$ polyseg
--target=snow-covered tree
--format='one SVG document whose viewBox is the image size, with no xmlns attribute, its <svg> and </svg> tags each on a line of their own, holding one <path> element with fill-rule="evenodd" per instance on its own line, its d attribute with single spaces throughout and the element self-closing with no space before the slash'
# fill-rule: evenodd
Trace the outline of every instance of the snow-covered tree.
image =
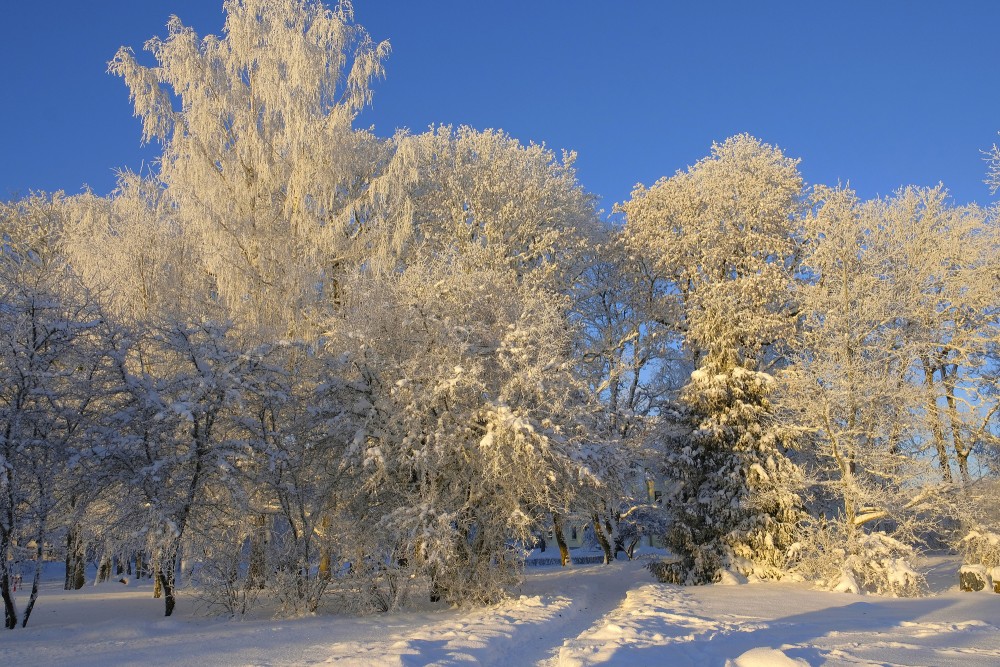
<svg viewBox="0 0 1000 667">
<path fill-rule="evenodd" d="M 487 258 L 464 255 L 409 266 L 403 274 L 361 279 L 351 286 L 343 338 L 330 344 L 355 351 L 350 355 L 370 408 L 350 456 L 353 473 L 363 487 L 361 524 L 372 527 L 380 552 L 363 554 L 373 573 L 417 572 L 431 579 L 432 594 L 454 602 L 487 602 L 502 596 L 517 579 L 523 555 L 521 550 L 549 512 L 565 513 L 578 486 L 592 482 L 590 473 L 574 458 L 574 451 L 585 438 L 590 405 L 572 370 L 572 330 L 565 318 L 562 297 L 524 286 L 510 268 L 481 269 Z"/>
<path fill-rule="evenodd" d="M 353 22 L 353 6 L 344 0 L 331 9 L 317 0 L 225 0 L 224 36 L 199 38 L 175 16 L 170 20 L 166 39 L 154 38 L 145 45 L 157 62 L 151 68 L 140 63 L 129 49 L 122 48 L 108 66 L 124 79 L 143 125 L 143 139 L 163 142 L 157 177 L 165 188 L 174 219 L 193 240 L 199 261 L 213 281 L 213 292 L 236 322 L 276 336 L 312 332 L 322 303 L 329 303 L 359 230 L 354 202 L 386 155 L 383 143 L 368 132 L 351 128 L 357 113 L 371 100 L 371 80 L 381 75 L 389 44 L 372 42 L 365 30 Z"/>
<path fill-rule="evenodd" d="M 738 135 L 712 147 L 712 154 L 689 169 L 663 179 L 648 189 L 638 186 L 622 208 L 627 218 L 626 232 L 630 249 L 637 255 L 647 257 L 670 287 L 665 292 L 663 311 L 672 315 L 697 366 L 706 354 L 733 350 L 741 364 L 748 361 L 758 365 L 770 346 L 783 342 L 795 328 L 790 286 L 798 252 L 796 233 L 802 205 L 802 180 L 795 160 L 785 156 L 780 150 L 747 135 Z"/>
<path fill-rule="evenodd" d="M 652 261 L 641 255 L 629 255 L 621 230 L 609 230 L 572 294 L 576 300 L 572 315 L 581 327 L 577 353 L 582 361 L 580 371 L 595 394 L 602 396 L 605 415 L 603 422 L 608 436 L 628 440 L 641 436 L 645 419 L 665 401 L 670 391 L 682 382 L 675 373 L 681 361 L 677 348 L 680 338 L 659 309 L 662 292 L 668 285 L 656 272 Z"/>
<path fill-rule="evenodd" d="M 370 248 L 370 255 L 389 269 L 442 253 L 475 256 L 489 269 L 510 268 L 522 279 L 560 293 L 573 284 L 583 269 L 598 229 L 594 198 L 577 182 L 573 153 L 565 153 L 560 157 L 542 144 L 525 145 L 501 131 L 441 126 L 418 135 L 400 134 L 395 138 L 393 158 L 371 188 L 370 241 L 379 244 Z M 475 252 L 487 247 L 489 253 Z"/>
<path fill-rule="evenodd" d="M 763 372 L 768 355 L 785 344 L 794 327 L 791 287 L 798 249 L 795 234 L 802 205 L 802 181 L 795 162 L 778 149 L 744 134 L 712 146 L 712 154 L 687 170 L 661 180 L 648 190 L 639 186 L 623 208 L 627 218 L 626 231 L 632 252 L 646 256 L 670 285 L 664 292 L 664 312 L 671 312 L 697 369 L 682 392 L 677 412 L 654 437 L 666 441 L 668 451 L 664 471 L 669 487 L 664 499 L 674 521 L 666 540 L 682 561 L 660 574 L 671 581 L 702 583 L 712 580 L 720 568 L 734 567 L 763 576 L 777 576 L 799 520 L 795 490 L 799 482 L 799 471 L 785 456 L 790 436 L 773 423 L 772 379 Z"/>
<path fill-rule="evenodd" d="M 345 381 L 350 372 L 341 356 L 319 354 L 317 350 L 298 345 L 279 345 L 267 354 L 267 365 L 247 380 L 246 402 L 239 420 L 249 435 L 247 459 L 239 466 L 247 496 L 244 502 L 255 517 L 266 544 L 257 554 L 253 549 L 241 551 L 242 544 L 230 544 L 237 558 L 246 553 L 245 585 L 257 586 L 275 594 L 287 614 L 315 612 L 330 584 L 349 563 L 348 559 L 357 546 L 360 530 L 355 508 L 350 503 L 355 493 L 344 465 L 345 455 L 357 432 L 367 405 L 358 390 Z"/>
<path fill-rule="evenodd" d="M 789 419 L 809 430 L 820 457 L 833 466 L 830 472 L 836 500 L 829 512 L 843 511 L 847 524 L 854 527 L 873 507 L 887 480 L 897 480 L 910 461 L 903 447 L 914 434 L 914 410 L 920 407 L 920 387 L 906 380 L 910 361 L 900 339 L 903 310 L 896 281 L 890 279 L 897 254 L 896 242 L 890 230 L 864 215 L 860 204 L 850 190 L 817 188 L 814 194 L 818 209 L 804 221 L 804 237 L 808 251 L 804 261 L 804 272 L 809 278 L 795 292 L 804 318 L 792 364 L 782 376 Z"/>
<path fill-rule="evenodd" d="M 672 520 L 665 537 L 666 544 L 682 560 L 655 571 L 660 578 L 673 583 L 700 584 L 715 580 L 720 570 L 730 568 L 763 578 L 780 577 L 786 567 L 802 513 L 798 493 L 802 485 L 801 472 L 783 453 L 794 441 L 794 432 L 777 422 L 771 402 L 775 381 L 770 375 L 739 366 L 732 355 L 721 360 L 711 356 L 694 374 L 683 390 L 677 413 L 667 416 L 667 424 L 659 435 L 667 440 L 666 464 L 668 487 L 664 499 Z"/>
<path fill-rule="evenodd" d="M 58 249 L 62 230 L 59 198 L 36 195 L 0 208 L 0 561 L 0 585 L 7 629 L 26 624 L 36 601 L 46 545 L 69 532 L 70 548 L 74 547 L 73 526 L 90 488 L 81 475 L 81 460 L 95 446 L 92 429 L 100 418 L 113 367 L 109 352 L 116 345 L 98 306 L 69 269 Z M 31 589 L 23 611 L 18 611 L 10 579 L 12 573 L 30 565 Z"/>
<path fill-rule="evenodd" d="M 608 229 L 591 263 L 572 292 L 575 299 L 573 318 L 579 324 L 578 371 L 594 395 L 600 397 L 602 412 L 593 437 L 606 443 L 588 458 L 588 464 L 605 483 L 579 502 L 575 510 L 586 514 L 609 562 L 621 549 L 630 554 L 639 539 L 662 524 L 662 507 L 650 499 L 649 482 L 656 483 L 654 472 L 660 468 L 657 451 L 646 447 L 647 431 L 655 415 L 675 389 L 683 383 L 679 369 L 683 367 L 674 330 L 659 318 L 658 300 L 665 285 L 646 258 L 628 254 L 620 229 Z"/>
<path fill-rule="evenodd" d="M 115 191 L 108 197 L 99 197 L 89 193 L 63 199 L 61 212 L 64 228 L 62 248 L 69 262 L 84 282 L 104 303 L 106 309 L 122 321 L 131 323 L 163 318 L 206 316 L 221 317 L 221 310 L 212 295 L 213 281 L 203 264 L 196 237 L 179 224 L 160 184 L 131 173 L 122 173 Z"/>
<path fill-rule="evenodd" d="M 149 552 L 164 599 L 166 616 L 172 613 L 176 600 L 176 577 L 185 545 L 202 544 L 218 530 L 247 524 L 246 505 L 242 502 L 239 469 L 251 454 L 244 424 L 236 418 L 245 409 L 248 386 L 261 367 L 261 355 L 255 350 L 244 352 L 236 346 L 226 327 L 210 322 L 192 323 L 165 321 L 157 325 L 123 357 L 118 368 L 131 399 L 113 415 L 119 436 L 105 456 L 117 474 L 118 485 L 108 490 L 121 494 L 118 502 L 111 505 L 108 526 L 126 527 L 124 539 L 136 541 Z"/>
<path fill-rule="evenodd" d="M 867 226 L 879 225 L 895 244 L 889 267 L 883 267 L 883 279 L 892 283 L 901 309 L 901 336 L 911 360 L 912 381 L 924 386 L 923 416 L 940 465 L 944 481 L 952 480 L 951 459 L 956 464 L 962 485 L 973 482 L 968 463 L 974 447 L 996 439 L 989 423 L 1000 405 L 990 391 L 992 363 L 988 355 L 998 340 L 997 326 L 1000 322 L 1000 262 L 996 254 L 1000 241 L 1000 224 L 977 206 L 952 206 L 942 186 L 931 188 L 904 188 L 891 197 L 865 203 Z"/>
<path fill-rule="evenodd" d="M 995 336 L 995 258 L 996 235 L 976 207 L 949 207 L 943 189 L 905 189 L 891 197 L 861 203 L 850 189 L 816 187 L 813 213 L 804 220 L 803 281 L 795 291 L 803 318 L 792 363 L 782 376 L 785 417 L 809 432 L 811 460 L 807 464 L 815 485 L 815 522 L 803 541 L 802 568 L 830 585 L 900 593 L 915 592 L 910 584 L 896 586 L 889 580 L 905 568 L 870 567 L 871 563 L 912 561 L 915 547 L 930 536 L 947 537 L 947 530 L 963 513 L 952 489 L 951 458 L 959 461 L 963 479 L 967 479 L 971 443 L 989 439 L 991 408 L 985 385 L 986 352 Z M 944 486 L 934 483 L 929 467 L 934 459 Z"/>
</svg>

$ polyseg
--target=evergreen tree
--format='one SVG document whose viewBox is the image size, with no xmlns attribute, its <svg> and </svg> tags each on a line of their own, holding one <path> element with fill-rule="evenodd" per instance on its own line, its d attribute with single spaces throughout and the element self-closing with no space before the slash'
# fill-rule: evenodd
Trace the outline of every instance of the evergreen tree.
<svg viewBox="0 0 1000 667">
<path fill-rule="evenodd" d="M 730 568 L 762 577 L 780 577 L 801 515 L 797 489 L 801 484 L 801 474 L 783 452 L 791 440 L 791 432 L 776 422 L 769 398 L 775 385 L 772 376 L 743 367 L 730 352 L 709 356 L 703 366 L 692 374 L 690 383 L 683 389 L 679 408 L 673 415 L 667 437 L 667 494 L 665 498 L 673 518 L 666 535 L 667 546 L 682 559 L 658 572 L 662 579 L 675 583 L 700 584 L 716 580 L 721 569 Z"/>
<path fill-rule="evenodd" d="M 653 438 L 667 446 L 665 472 L 669 485 L 665 501 L 673 520 L 666 539 L 682 561 L 660 572 L 666 580 L 690 583 L 711 582 L 720 568 L 732 567 L 761 576 L 777 576 L 798 519 L 793 490 L 800 474 L 783 453 L 789 439 L 772 426 L 773 409 L 768 401 L 773 380 L 761 370 L 795 331 L 791 289 L 797 254 L 795 232 L 802 205 L 802 181 L 795 162 L 777 149 L 745 134 L 713 146 L 711 156 L 648 189 L 639 187 L 623 208 L 628 217 L 626 234 L 633 251 L 647 256 L 670 286 L 662 292 L 662 312 L 671 314 L 696 369 L 682 392 L 675 414 Z"/>
</svg>

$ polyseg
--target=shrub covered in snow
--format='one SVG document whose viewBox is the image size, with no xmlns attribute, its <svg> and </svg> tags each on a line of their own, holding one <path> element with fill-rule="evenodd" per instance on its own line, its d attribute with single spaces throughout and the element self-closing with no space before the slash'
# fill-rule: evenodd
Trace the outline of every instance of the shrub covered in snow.
<svg viewBox="0 0 1000 667">
<path fill-rule="evenodd" d="M 203 556 L 190 574 L 190 580 L 193 585 L 193 593 L 201 609 L 210 616 L 219 613 L 236 618 L 244 616 L 256 606 L 264 587 L 264 572 L 255 567 L 256 563 L 248 567 L 244 562 L 247 556 L 253 558 L 252 549 L 244 549 L 245 538 L 230 528 L 222 527 L 219 532 L 209 536 Z"/>
<path fill-rule="evenodd" d="M 1000 534 L 983 529 L 969 531 L 959 544 L 963 555 L 964 563 L 980 565 L 990 568 L 1000 567 Z"/>
<path fill-rule="evenodd" d="M 802 541 L 794 545 L 793 552 L 797 558 L 796 573 L 826 589 L 859 594 L 865 592 L 904 597 L 921 595 L 926 589 L 925 578 L 911 566 L 917 555 L 914 548 L 882 532 L 868 532 L 837 522 L 819 522 L 804 528 Z"/>
</svg>

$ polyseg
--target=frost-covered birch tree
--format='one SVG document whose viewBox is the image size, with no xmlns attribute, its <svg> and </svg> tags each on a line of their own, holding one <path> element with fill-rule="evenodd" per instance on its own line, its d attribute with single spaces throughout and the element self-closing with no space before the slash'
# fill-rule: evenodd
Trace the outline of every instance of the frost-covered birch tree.
<svg viewBox="0 0 1000 667">
<path fill-rule="evenodd" d="M 61 203 L 64 229 L 62 248 L 67 260 L 85 283 L 102 301 L 107 310 L 123 322 L 134 323 L 164 318 L 203 317 L 222 317 L 221 307 L 212 297 L 214 281 L 203 263 L 204 258 L 197 246 L 197 237 L 176 221 L 174 208 L 168 202 L 165 191 L 157 181 L 130 173 L 121 173 L 115 191 L 105 198 L 88 193 L 64 199 Z"/>
<path fill-rule="evenodd" d="M 921 582 L 910 568 L 915 548 L 930 536 L 947 537 L 947 523 L 959 514 L 951 485 L 955 437 L 960 449 L 971 432 L 988 428 L 991 407 L 980 398 L 982 358 L 992 336 L 993 274 L 987 269 L 995 242 L 977 209 L 948 207 L 942 189 L 905 189 L 893 196 L 863 203 L 848 189 L 816 187 L 813 213 L 804 220 L 803 280 L 796 292 L 803 319 L 790 366 L 783 374 L 783 405 L 788 419 L 809 432 L 810 476 L 815 485 L 813 513 L 818 517 L 804 538 L 801 569 L 831 586 L 901 594 L 916 593 Z"/>
<path fill-rule="evenodd" d="M 906 350 L 901 348 L 899 336 L 904 309 L 897 286 L 888 277 L 896 255 L 895 241 L 889 230 L 867 215 L 851 190 L 815 188 L 816 211 L 804 222 L 804 238 L 808 249 L 803 268 L 809 279 L 796 290 L 804 318 L 793 363 L 783 375 L 789 418 L 804 427 L 815 429 L 813 441 L 832 466 L 836 500 L 832 508 L 816 508 L 820 512 L 833 514 L 840 505 L 849 526 L 860 526 L 859 519 L 875 508 L 886 480 L 898 479 L 910 460 L 902 448 L 915 435 L 916 411 L 920 406 L 920 387 L 906 380 L 910 364 Z"/>
<path fill-rule="evenodd" d="M 866 204 L 896 245 L 892 278 L 902 301 L 904 333 L 915 381 L 924 388 L 924 415 L 929 438 L 933 443 L 944 481 L 952 481 L 951 463 L 953 459 L 961 484 L 968 486 L 973 480 L 969 461 L 975 447 L 996 439 L 990 423 L 998 407 L 996 397 L 990 395 L 991 350 L 998 340 L 997 326 L 1000 322 L 1000 262 L 997 258 L 1000 236 L 997 221 L 977 206 L 952 206 L 945 189 L 940 186 L 933 188 L 904 188 L 891 197 Z"/>
<path fill-rule="evenodd" d="M 128 48 L 121 48 L 108 67 L 124 79 L 143 125 L 143 139 L 164 144 L 156 176 L 165 187 L 173 218 L 193 240 L 199 263 L 212 278 L 212 292 L 238 324 L 260 329 L 266 335 L 301 335 L 314 330 L 319 310 L 328 303 L 352 254 L 359 221 L 353 203 L 386 155 L 383 143 L 368 132 L 351 128 L 357 113 L 371 100 L 371 81 L 382 74 L 389 43 L 374 43 L 363 28 L 354 23 L 352 3 L 343 0 L 332 8 L 314 0 L 225 0 L 224 36 L 199 37 L 176 16 L 169 21 L 167 38 L 153 38 L 144 45 L 156 61 L 153 66 L 143 65 Z"/>
</svg>

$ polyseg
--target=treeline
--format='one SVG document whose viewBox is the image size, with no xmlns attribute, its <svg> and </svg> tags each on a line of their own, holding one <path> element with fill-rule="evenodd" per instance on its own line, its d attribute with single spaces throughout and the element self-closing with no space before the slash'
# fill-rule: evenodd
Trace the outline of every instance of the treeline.
<svg viewBox="0 0 1000 667">
<path fill-rule="evenodd" d="M 648 534 L 662 538 L 679 560 L 652 568 L 665 581 L 703 584 L 727 569 L 767 579 L 795 573 L 844 589 L 916 593 L 922 582 L 909 563 L 923 545 L 956 544 L 971 526 L 989 530 L 988 504 L 978 490 L 1000 472 L 997 442 L 997 331 L 1000 231 L 993 211 L 951 205 L 943 188 L 909 189 L 866 203 L 844 188 L 805 187 L 794 159 L 746 134 L 726 140 L 695 166 L 633 193 L 620 227 L 605 222 L 575 176 L 573 157 L 493 131 L 438 127 L 385 140 L 352 126 L 389 51 L 353 22 L 351 6 L 292 0 L 226 0 L 225 36 L 200 39 L 177 19 L 147 45 L 155 63 L 146 67 L 124 48 L 109 65 L 127 83 L 145 134 L 164 148 L 153 174 L 124 173 L 112 195 L 33 195 L 0 207 L 0 549 L 6 564 L 0 576 L 7 628 L 26 623 L 37 595 L 42 560 L 51 550 L 67 560 L 66 588 L 80 587 L 85 560 L 97 559 L 102 577 L 124 562 L 155 575 L 170 615 L 181 575 L 209 605 L 239 615 L 267 596 L 291 614 L 315 611 L 324 600 L 360 612 L 396 609 L 415 593 L 455 603 L 488 603 L 511 590 L 535 535 L 572 519 L 587 521 L 609 561 Z M 32 584 L 23 610 L 13 592 L 13 576 L 25 569 Z"/>
</svg>

